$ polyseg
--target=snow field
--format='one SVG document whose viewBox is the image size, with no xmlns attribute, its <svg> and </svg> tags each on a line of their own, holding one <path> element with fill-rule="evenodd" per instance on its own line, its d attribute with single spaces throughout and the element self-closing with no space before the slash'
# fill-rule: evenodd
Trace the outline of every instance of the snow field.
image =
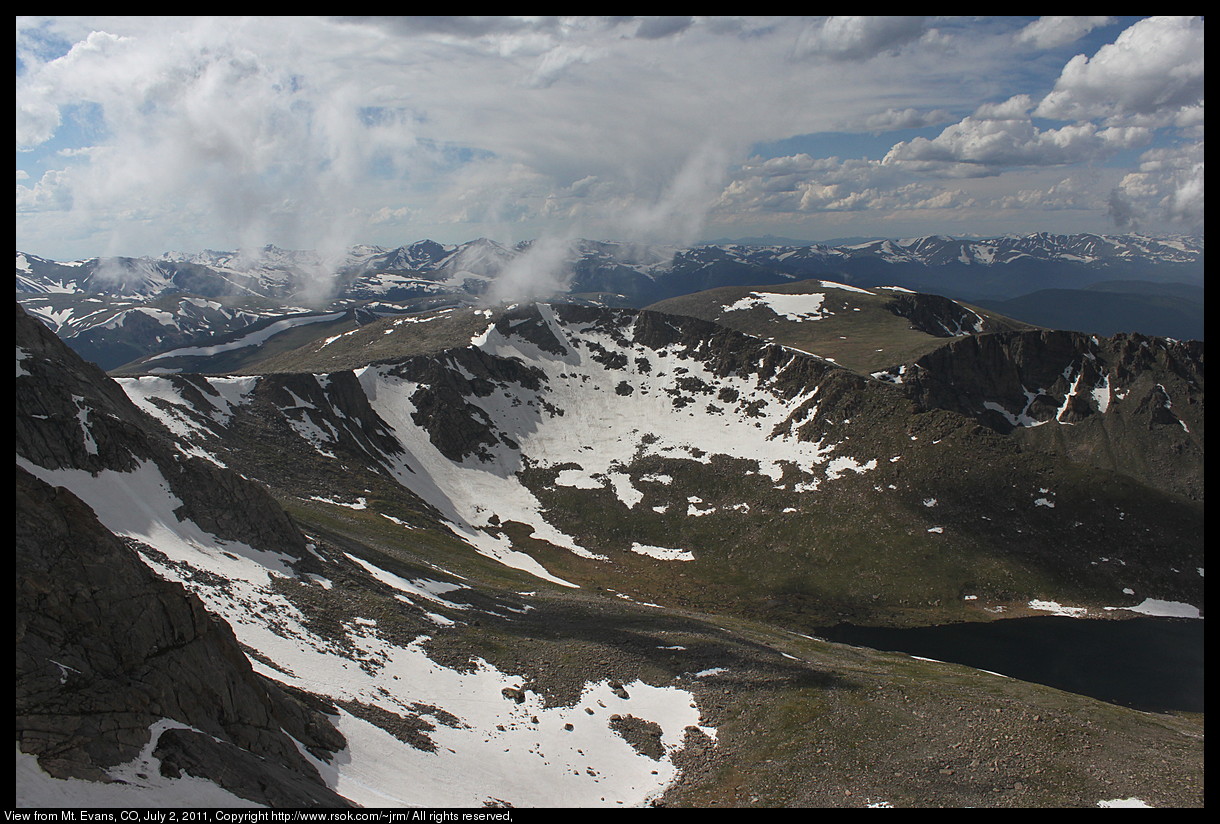
<svg viewBox="0 0 1220 824">
<path fill-rule="evenodd" d="M 834 313 L 821 307 L 826 295 L 821 293 L 801 294 L 790 294 L 759 292 L 753 292 L 730 305 L 724 307 L 723 312 L 743 311 L 763 307 L 768 308 L 774 314 L 796 322 L 820 320 Z"/>
<path fill-rule="evenodd" d="M 149 362 L 165 358 L 185 356 L 209 356 L 228 351 L 259 345 L 274 336 L 297 326 L 336 320 L 343 316 L 344 312 L 328 313 L 329 314 L 290 318 L 275 322 L 260 330 L 251 332 L 230 342 L 205 346 L 185 347 L 161 353 L 149 359 Z"/>
<path fill-rule="evenodd" d="M 791 487 L 798 492 L 814 492 L 823 480 L 835 480 L 847 471 L 861 473 L 876 467 L 876 458 L 863 461 L 847 455 L 832 456 L 841 445 L 798 441 L 790 434 L 770 435 L 799 409 L 811 415 L 817 387 L 800 397 L 785 399 L 753 375 L 717 377 L 678 347 L 664 353 L 630 343 L 627 369 L 608 369 L 590 354 L 596 346 L 615 353 L 623 349 L 612 337 L 591 327 L 570 328 L 545 304 L 537 304 L 543 322 L 570 353 L 561 358 L 491 324 L 473 343 L 494 356 L 518 359 L 546 375 L 540 392 L 510 385 L 467 401 L 481 409 L 494 429 L 509 436 L 521 450 L 496 445 L 488 463 L 475 455 L 457 464 L 443 456 L 411 418 L 411 397 L 419 386 L 390 374 L 392 367 L 368 367 L 355 371 L 374 409 L 390 425 L 406 454 L 383 456 L 401 483 L 443 513 L 454 533 L 487 557 L 561 585 L 571 586 L 489 529 L 494 519 L 526 523 L 538 538 L 588 559 L 605 560 L 547 522 L 536 497 L 516 477 L 528 458 L 531 467 L 567 466 L 555 478 L 558 486 L 608 490 L 629 509 L 645 500 L 627 470 L 636 459 L 652 455 L 709 462 L 714 454 L 756 462 L 760 472 L 778 485 L 789 468 L 804 478 Z M 167 378 L 126 378 L 121 383 L 134 401 L 179 435 L 205 435 L 201 424 L 185 412 L 168 412 L 153 399 L 188 408 Z M 724 401 L 692 393 L 688 404 L 676 408 L 672 394 L 678 377 L 735 390 L 737 406 L 751 406 L 756 415 L 723 414 Z M 208 398 L 214 410 L 202 410 L 220 425 L 227 422 L 235 405 L 246 401 L 256 379 L 209 379 L 223 399 Z M 323 456 L 337 458 L 331 448 L 341 435 L 331 426 L 285 416 L 288 423 Z M 681 548 L 652 556 L 666 561 L 683 557 Z M 562 416 L 544 412 L 544 403 L 563 410 Z M 690 515 L 710 514 L 714 509 L 691 507 Z M 633 388 L 627 395 L 617 393 L 624 381 Z M 666 482 L 667 476 L 640 480 Z"/>
<path fill-rule="evenodd" d="M 162 732 L 168 729 L 194 729 L 186 725 L 163 718 L 150 727 L 150 742 L 129 762 L 109 768 L 106 772 L 116 782 L 102 783 L 78 779 L 58 779 L 43 771 L 35 756 L 22 753 L 18 744 L 16 751 L 15 806 L 19 808 L 161 808 L 251 808 L 259 805 L 234 795 L 208 780 L 185 774 L 176 779 L 161 776 L 159 759 L 152 755 Z"/>
<path fill-rule="evenodd" d="M 121 377 L 115 379 L 131 401 L 143 411 L 156 419 L 178 437 L 211 436 L 212 432 L 184 410 L 192 410 L 209 418 L 220 426 L 227 425 L 234 413 L 234 408 L 248 403 L 259 378 L 253 377 L 229 377 L 207 378 L 208 384 L 218 392 L 218 396 L 202 393 L 209 405 L 209 409 L 198 409 L 184 399 L 171 379 L 155 376 Z M 173 407 L 167 410 L 165 403 Z"/>
<path fill-rule="evenodd" d="M 532 692 L 520 704 L 505 697 L 503 689 L 520 687 L 522 680 L 478 659 L 464 672 L 434 663 L 422 648 L 424 635 L 402 647 L 381 637 L 373 620 L 353 615 L 343 646 L 310 631 L 299 611 L 270 585 L 272 576 L 293 576 L 283 557 L 217 538 L 172 514 L 180 503 L 154 465 L 147 463 L 131 473 L 43 469 L 18 458 L 20 464 L 49 483 L 66 486 L 93 507 L 106 527 L 116 534 L 143 542 L 166 554 L 172 563 L 220 574 L 227 583 L 223 590 L 199 583 L 176 567 L 145 559 L 162 577 L 180 582 L 203 599 L 209 610 L 230 624 L 239 640 L 272 662 L 252 661 L 254 668 L 272 678 L 340 701 L 358 701 L 398 714 L 434 715 L 436 752 L 418 750 L 370 724 L 344 714 L 338 722 L 350 745 L 323 769 L 333 789 L 359 803 L 379 805 L 476 806 L 492 797 L 527 806 L 639 805 L 663 791 L 676 774 L 670 755 L 680 747 L 686 726 L 698 725 L 699 715 L 689 691 L 637 682 L 626 685 L 629 698 L 622 698 L 604 682 L 589 682 L 576 705 L 548 707 Z M 659 723 L 666 752 L 659 762 L 637 752 L 608 725 L 615 712 Z M 416 596 L 458 607 L 440 596 L 459 587 L 428 580 L 410 582 L 362 561 L 358 563 L 377 577 Z M 144 807 L 164 788 L 155 781 L 138 800 L 114 799 Z M 47 784 L 21 758 L 33 793 L 43 792 Z M 462 720 L 456 727 L 445 724 L 446 712 Z M 110 797 L 82 796 L 102 803 Z"/>
</svg>

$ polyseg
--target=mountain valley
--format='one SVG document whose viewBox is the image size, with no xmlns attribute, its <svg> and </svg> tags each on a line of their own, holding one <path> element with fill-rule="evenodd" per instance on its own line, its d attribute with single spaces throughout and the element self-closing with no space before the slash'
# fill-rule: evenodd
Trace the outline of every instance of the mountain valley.
<svg viewBox="0 0 1220 824">
<path fill-rule="evenodd" d="M 1020 288 L 1118 279 L 1137 251 L 1161 253 L 1165 283 L 1202 264 L 1202 244 L 1031 235 L 1022 242 L 876 241 L 849 250 L 722 247 L 664 251 L 585 242 L 563 294 L 492 301 L 507 261 L 529 254 L 489 243 L 353 249 L 325 306 L 306 301 L 314 260 L 279 250 L 260 271 L 229 253 L 166 256 L 110 276 L 108 291 L 76 278 L 83 269 L 18 254 L 17 361 L 18 571 L 18 803 L 231 806 L 1085 806 L 1134 797 L 1154 806 L 1203 805 L 1203 716 L 1192 712 L 1148 713 L 970 667 L 824 641 L 818 631 L 839 623 L 906 628 L 1067 612 L 1090 619 L 1203 614 L 1203 343 L 1129 332 L 1108 336 L 1040 328 L 926 287 L 971 276 L 976 295 L 1005 295 L 1040 250 L 1108 261 L 1104 278 L 1078 261 L 1047 264 Z M 148 592 L 141 610 L 113 592 Z M 206 692 L 224 682 L 230 705 Z"/>
</svg>

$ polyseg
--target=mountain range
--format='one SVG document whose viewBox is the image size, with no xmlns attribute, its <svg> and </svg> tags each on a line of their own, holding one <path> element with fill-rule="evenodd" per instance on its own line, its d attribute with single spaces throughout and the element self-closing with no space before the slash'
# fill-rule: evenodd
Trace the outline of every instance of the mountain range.
<svg viewBox="0 0 1220 824">
<path fill-rule="evenodd" d="M 1129 331 L 1185 339 L 1203 339 L 1203 239 L 1041 234 L 969 240 L 937 236 L 903 240 L 877 240 L 841 246 L 706 245 L 689 248 L 584 240 L 561 244 L 501 244 L 485 238 L 454 246 L 427 240 L 391 249 L 363 244 L 331 257 L 268 246 L 252 252 L 165 253 L 158 258 L 98 258 L 62 263 L 18 251 L 16 258 L 17 299 L 85 356 L 110 368 L 183 342 L 200 333 L 240 329 L 271 311 L 350 308 L 359 304 L 392 302 L 416 309 L 468 304 L 488 295 L 493 299 L 538 298 L 640 308 L 662 300 L 722 286 L 761 286 L 817 278 L 863 287 L 896 286 L 984 305 L 1036 325 L 1108 335 Z M 494 284 L 512 281 L 514 287 L 496 293 Z"/>
<path fill-rule="evenodd" d="M 1038 290 L 1047 283 L 1202 278 L 1202 241 L 1033 236 L 984 242 L 931 238 L 839 248 L 704 247 L 679 251 L 582 241 L 557 298 L 487 301 L 531 249 L 490 243 L 354 249 L 337 268 L 304 254 L 267 250 L 256 266 L 228 253 L 64 265 L 17 254 L 17 701 L 19 805 L 518 806 L 1091 806 L 1134 797 L 1156 806 L 1202 805 L 1202 715 L 1144 712 L 977 669 L 827 642 L 818 634 L 836 623 L 909 628 L 1057 613 L 1116 619 L 1149 614 L 1203 615 L 1203 343 L 1127 331 L 1111 336 L 1043 327 L 910 283 L 974 272 L 980 289 Z M 325 307 L 298 305 L 318 271 L 339 282 Z M 83 340 L 111 356 L 111 375 L 82 356 Z M 142 324 L 142 339 L 99 336 Z M 87 323 L 87 301 L 108 318 Z"/>
</svg>

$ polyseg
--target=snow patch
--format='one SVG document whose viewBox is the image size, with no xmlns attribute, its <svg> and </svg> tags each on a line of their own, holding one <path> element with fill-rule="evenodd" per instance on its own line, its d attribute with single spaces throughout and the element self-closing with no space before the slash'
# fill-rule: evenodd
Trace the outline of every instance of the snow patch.
<svg viewBox="0 0 1220 824">
<path fill-rule="evenodd" d="M 1085 617 L 1087 614 L 1087 608 L 1083 607 L 1072 607 L 1064 606 L 1054 601 L 1032 600 L 1027 603 L 1029 608 L 1039 611 L 1049 612 L 1053 614 L 1068 617 Z"/>
<path fill-rule="evenodd" d="M 1107 610 L 1117 610 L 1122 609 L 1150 616 L 1199 619 L 1203 617 L 1198 607 L 1185 603 L 1147 598 L 1138 605 L 1127 607 L 1106 607 Z"/>
<path fill-rule="evenodd" d="M 634 542 L 631 547 L 631 551 L 635 553 L 663 560 L 690 561 L 694 561 L 694 555 L 690 552 L 685 550 L 645 545 Z"/>
</svg>

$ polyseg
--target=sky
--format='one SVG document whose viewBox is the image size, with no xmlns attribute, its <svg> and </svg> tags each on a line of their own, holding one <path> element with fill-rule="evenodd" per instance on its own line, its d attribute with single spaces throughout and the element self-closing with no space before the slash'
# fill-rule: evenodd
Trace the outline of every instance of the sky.
<svg viewBox="0 0 1220 824">
<path fill-rule="evenodd" d="M 52 259 L 280 247 L 335 253 L 359 242 L 394 247 L 426 238 L 453 244 L 484 236 L 503 242 L 539 239 L 561 245 L 575 237 L 671 244 L 766 235 L 813 241 L 853 237 L 978 236 L 1048 232 L 1203 233 L 1203 22 L 1202 18 L 1048 17 L 131 17 L 17 17 L 16 22 L 16 248 Z"/>
</svg>

